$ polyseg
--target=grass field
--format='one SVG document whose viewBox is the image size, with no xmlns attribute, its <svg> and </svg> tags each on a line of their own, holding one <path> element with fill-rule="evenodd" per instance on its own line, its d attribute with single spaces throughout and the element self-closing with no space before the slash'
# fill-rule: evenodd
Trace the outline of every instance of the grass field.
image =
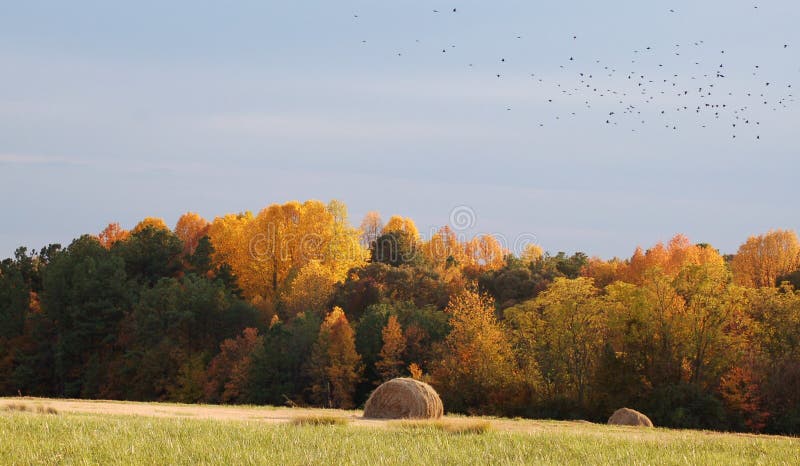
<svg viewBox="0 0 800 466">
<path fill-rule="evenodd" d="M 366 421 L 360 418 L 360 412 L 279 408 L 197 406 L 193 405 L 0 398 L 0 464 L 274 464 L 278 465 L 341 464 L 656 464 L 800 464 L 800 439 L 660 429 L 642 429 L 569 422 L 450 417 L 437 422 Z"/>
</svg>

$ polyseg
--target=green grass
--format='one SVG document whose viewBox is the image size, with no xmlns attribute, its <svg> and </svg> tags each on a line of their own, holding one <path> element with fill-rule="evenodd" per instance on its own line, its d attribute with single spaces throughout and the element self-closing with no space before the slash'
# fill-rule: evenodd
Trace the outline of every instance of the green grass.
<svg viewBox="0 0 800 466">
<path fill-rule="evenodd" d="M 289 422 L 278 424 L 250 421 L 226 421 L 188 418 L 155 418 L 135 416 L 60 413 L 56 416 L 14 410 L 0 412 L 0 464 L 265 464 L 288 465 L 324 464 L 482 464 L 714 464 L 797 464 L 800 459 L 800 440 L 780 437 L 726 435 L 693 431 L 672 431 L 664 429 L 636 429 L 596 425 L 540 422 L 541 429 L 516 433 L 495 428 L 474 433 L 450 434 L 446 429 L 426 428 L 369 427 L 350 425 L 295 425 Z"/>
</svg>

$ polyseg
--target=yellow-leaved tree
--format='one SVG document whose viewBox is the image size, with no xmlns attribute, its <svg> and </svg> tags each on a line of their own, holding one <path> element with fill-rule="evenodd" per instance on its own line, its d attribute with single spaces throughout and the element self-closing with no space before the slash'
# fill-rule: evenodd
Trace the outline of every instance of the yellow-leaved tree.
<svg viewBox="0 0 800 466">
<path fill-rule="evenodd" d="M 155 217 L 146 217 L 136 225 L 131 232 L 133 234 L 139 233 L 146 228 L 151 227 L 158 230 L 165 230 L 169 231 L 169 228 L 166 224 L 163 219 Z"/>
<path fill-rule="evenodd" d="M 290 318 L 302 312 L 310 312 L 320 314 L 324 313 L 333 294 L 337 278 L 331 269 L 323 266 L 318 260 L 312 260 L 302 268 L 292 281 L 290 287 L 283 297 L 283 302 L 285 309 L 285 317 Z"/>
<path fill-rule="evenodd" d="M 601 350 L 606 327 L 606 316 L 601 307 L 593 281 L 588 278 L 569 279 L 560 277 L 535 299 L 505 310 L 505 316 L 514 332 L 517 347 L 528 348 L 528 353 L 536 356 L 546 397 L 553 400 L 562 397 L 572 400 L 579 406 L 584 405 Z M 530 355 L 523 354 L 523 360 Z"/>
<path fill-rule="evenodd" d="M 496 270 L 502 268 L 505 262 L 505 256 L 508 252 L 493 235 L 486 235 L 476 236 L 465 245 L 465 255 L 469 265 L 475 266 L 481 270 Z"/>
<path fill-rule="evenodd" d="M 437 231 L 423 247 L 423 251 L 429 262 L 439 269 L 443 269 L 455 266 L 462 266 L 466 263 L 468 263 L 465 245 L 458 238 L 453 230 L 448 226 L 444 226 Z"/>
<path fill-rule="evenodd" d="M 449 410 L 460 412 L 475 410 L 482 412 L 496 412 L 508 399 L 509 389 L 515 384 L 517 377 L 515 361 L 511 346 L 494 313 L 494 302 L 490 297 L 470 290 L 465 290 L 451 297 L 446 311 L 450 314 L 451 331 L 446 338 L 440 360 L 434 362 L 431 371 L 432 383 L 440 394 Z"/>
<path fill-rule="evenodd" d="M 209 227 L 207 232 L 213 248 L 212 260 L 215 267 L 228 266 L 237 277 L 237 283 L 244 293 L 246 297 L 252 300 L 254 296 L 253 291 L 259 287 L 267 277 L 257 277 L 249 265 L 252 261 L 249 248 L 250 240 L 247 235 L 248 226 L 253 220 L 253 216 L 249 211 L 237 214 L 228 214 L 222 217 L 216 217 Z"/>
<path fill-rule="evenodd" d="M 412 241 L 416 243 L 421 239 L 417 228 L 413 220 L 407 217 L 403 217 L 398 215 L 393 215 L 383 228 L 381 234 L 387 234 L 393 232 L 401 232 L 407 234 Z"/>
<path fill-rule="evenodd" d="M 360 227 L 361 235 L 361 245 L 368 249 L 377 239 L 381 234 L 383 227 L 383 223 L 380 214 L 376 211 L 369 211 L 362 220 Z"/>
<path fill-rule="evenodd" d="M 795 231 L 777 229 L 763 235 L 751 236 L 745 243 L 741 245 L 731 264 L 735 282 L 740 285 L 748 287 L 771 287 L 776 286 L 778 277 L 800 269 L 800 245 Z"/>
<path fill-rule="evenodd" d="M 520 259 L 527 263 L 532 263 L 537 261 L 543 257 L 544 253 L 543 249 L 539 245 L 535 244 L 527 244 L 521 253 Z"/>
<path fill-rule="evenodd" d="M 272 204 L 253 217 L 249 214 L 215 219 L 208 232 L 215 250 L 214 260 L 229 264 L 237 277 L 239 286 L 251 302 L 273 305 L 282 297 L 289 299 L 297 298 L 299 304 L 304 298 L 292 295 L 292 283 L 306 265 L 313 261 L 326 270 L 325 274 L 315 265 L 304 274 L 303 279 L 311 280 L 312 275 L 326 283 L 331 276 L 335 282 L 344 281 L 349 269 L 365 264 L 369 252 L 359 243 L 360 232 L 348 224 L 346 208 L 342 202 L 332 201 L 327 205 L 314 200 L 301 203 L 294 201 L 282 205 Z"/>
</svg>

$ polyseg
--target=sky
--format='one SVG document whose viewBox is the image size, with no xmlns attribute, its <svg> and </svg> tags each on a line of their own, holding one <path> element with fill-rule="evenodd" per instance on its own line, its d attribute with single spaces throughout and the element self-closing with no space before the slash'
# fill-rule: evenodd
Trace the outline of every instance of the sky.
<svg viewBox="0 0 800 466">
<path fill-rule="evenodd" d="M 800 218 L 792 200 L 799 198 L 800 112 L 789 85 L 800 86 L 800 2 L 719 0 L 691 1 L 364 1 L 136 1 L 4 2 L 0 15 L 0 255 L 7 258 L 20 245 L 36 249 L 102 230 L 110 221 L 131 229 L 144 216 L 158 216 L 172 226 L 183 212 L 194 211 L 208 218 L 294 200 L 344 200 L 356 227 L 368 210 L 413 217 L 424 237 L 466 211 L 469 223 L 459 234 L 491 233 L 502 237 L 512 250 L 523 242 L 538 242 L 546 251 L 580 251 L 603 257 L 629 257 L 637 245 L 647 247 L 679 233 L 732 254 L 747 237 L 775 228 L 798 229 Z"/>
</svg>

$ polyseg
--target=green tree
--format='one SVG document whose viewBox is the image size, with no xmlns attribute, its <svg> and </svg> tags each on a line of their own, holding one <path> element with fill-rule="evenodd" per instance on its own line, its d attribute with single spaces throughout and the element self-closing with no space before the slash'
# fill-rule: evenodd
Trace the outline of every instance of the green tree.
<svg viewBox="0 0 800 466">
<path fill-rule="evenodd" d="M 309 358 L 320 331 L 321 320 L 317 315 L 301 313 L 287 323 L 275 321 L 264 334 L 261 343 L 256 345 L 252 357 L 246 391 L 248 402 L 263 404 L 281 405 L 285 403 L 301 405 L 304 401 L 304 390 L 312 384 L 307 370 Z"/>
<path fill-rule="evenodd" d="M 123 261 L 104 248 L 95 237 L 86 235 L 74 241 L 64 253 L 57 255 L 47 268 L 44 277 L 44 290 L 42 301 L 44 311 L 55 325 L 55 370 L 58 382 L 55 393 L 61 396 L 97 396 L 97 384 L 84 384 L 89 381 L 83 377 L 93 357 L 105 362 L 115 342 L 119 323 L 131 301 L 130 291 Z M 96 369 L 102 374 L 104 369 Z"/>
<path fill-rule="evenodd" d="M 111 249 L 112 253 L 123 259 L 127 276 L 142 284 L 152 287 L 160 278 L 174 277 L 181 268 L 181 256 L 183 249 L 183 244 L 179 238 L 168 229 L 148 225 L 132 233 L 128 239 L 114 243 Z"/>
</svg>

